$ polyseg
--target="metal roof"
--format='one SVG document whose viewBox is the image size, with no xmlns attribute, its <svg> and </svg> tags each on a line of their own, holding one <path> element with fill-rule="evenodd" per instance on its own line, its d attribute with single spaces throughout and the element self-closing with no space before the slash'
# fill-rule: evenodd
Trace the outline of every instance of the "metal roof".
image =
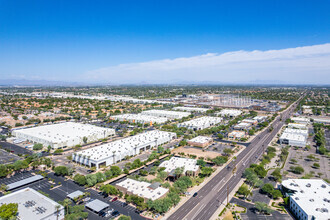
<svg viewBox="0 0 330 220">
<path fill-rule="evenodd" d="M 85 206 L 90 209 L 98 213 L 99 212 L 104 209 L 110 206 L 109 205 L 109 204 L 106 203 L 101 201 L 101 200 L 96 199 L 86 204 Z"/>
<path fill-rule="evenodd" d="M 84 194 L 82 191 L 78 190 L 76 191 L 75 191 L 67 195 L 67 197 L 73 200 L 78 197 Z"/>
<path fill-rule="evenodd" d="M 7 185 L 7 190 L 11 190 L 28 184 L 43 179 L 44 177 L 40 175 L 36 175 L 31 177 L 12 183 Z"/>
</svg>

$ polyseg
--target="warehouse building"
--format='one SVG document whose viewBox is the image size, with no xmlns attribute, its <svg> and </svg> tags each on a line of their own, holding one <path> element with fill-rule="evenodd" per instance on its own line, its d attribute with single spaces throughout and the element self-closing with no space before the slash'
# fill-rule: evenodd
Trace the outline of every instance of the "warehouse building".
<svg viewBox="0 0 330 220">
<path fill-rule="evenodd" d="M 199 166 L 197 165 L 197 161 L 196 159 L 184 158 L 177 157 L 173 157 L 169 160 L 166 160 L 162 162 L 159 166 L 160 167 L 165 167 L 165 170 L 163 170 L 169 174 L 169 176 L 173 176 L 175 175 L 174 173 L 175 169 L 183 167 L 183 175 L 194 176 L 195 176 L 198 174 L 199 170 Z"/>
<path fill-rule="evenodd" d="M 188 144 L 194 146 L 201 147 L 203 148 L 209 146 L 213 141 L 213 139 L 209 137 L 203 136 L 198 136 L 192 139 L 187 141 Z"/>
<path fill-rule="evenodd" d="M 124 114 L 120 115 L 117 115 L 109 117 L 114 120 L 124 121 L 128 121 L 132 123 L 136 123 L 149 124 L 151 125 L 156 123 L 158 124 L 162 124 L 168 121 L 168 119 L 164 117 L 159 117 L 147 115 L 139 114 Z"/>
<path fill-rule="evenodd" d="M 306 125 L 310 123 L 310 119 L 302 117 L 292 117 L 291 120 L 297 123 L 304 124 Z"/>
<path fill-rule="evenodd" d="M 5 204 L 14 203 L 18 203 L 18 214 L 17 219 L 29 220 L 33 219 L 44 220 L 64 220 L 64 207 L 47 197 L 31 188 L 25 188 L 0 197 L 0 205 Z"/>
<path fill-rule="evenodd" d="M 224 109 L 222 110 L 216 114 L 219 115 L 223 117 L 236 117 L 242 114 L 243 112 L 241 110 L 231 109 Z"/>
<path fill-rule="evenodd" d="M 210 110 L 206 108 L 190 107 L 174 107 L 173 110 L 179 110 L 189 112 L 197 112 L 204 113 L 208 110 Z"/>
<path fill-rule="evenodd" d="M 74 153 L 72 160 L 78 163 L 82 164 L 99 169 L 100 167 L 107 166 L 114 164 L 122 160 L 127 156 L 134 156 L 140 153 L 140 152 L 148 150 L 168 142 L 177 137 L 175 133 L 156 130 L 153 130 L 133 136 L 118 140 L 108 143 L 103 144 L 99 146 Z"/>
<path fill-rule="evenodd" d="M 328 220 L 330 215 L 330 199 L 329 197 L 330 187 L 328 183 L 321 179 L 289 179 L 283 181 L 281 185 L 281 189 L 284 194 L 289 197 L 289 206 L 292 212 L 298 220 L 313 220 L 315 219 L 320 220 Z"/>
<path fill-rule="evenodd" d="M 306 124 L 294 123 L 289 123 L 288 126 L 288 128 L 301 129 L 307 129 L 307 125 Z"/>
<path fill-rule="evenodd" d="M 93 125 L 87 124 L 83 124 L 70 122 L 61 123 L 41 126 L 40 126 L 18 130 L 15 130 L 12 132 L 15 137 L 19 139 L 23 139 L 35 143 L 39 143 L 46 147 L 50 146 L 54 149 L 58 148 L 71 147 L 76 145 L 80 145 L 84 143 L 83 139 L 86 137 L 88 142 L 94 142 L 107 137 L 116 135 L 114 129 L 98 127 Z"/>
<path fill-rule="evenodd" d="M 146 115 L 158 117 L 164 117 L 170 120 L 178 119 L 182 119 L 183 117 L 187 117 L 191 115 L 192 114 L 188 112 L 172 111 L 164 110 L 160 110 L 152 109 L 154 110 L 150 110 L 144 111 L 140 114 L 145 115 Z"/>
<path fill-rule="evenodd" d="M 302 135 L 306 138 L 308 138 L 308 130 L 297 129 L 287 128 L 284 130 L 284 134 L 285 133 L 297 134 Z"/>
<path fill-rule="evenodd" d="M 160 186 L 160 183 L 156 182 L 155 182 L 151 184 L 147 182 L 139 181 L 127 178 L 123 181 L 116 184 L 117 189 L 124 193 L 125 194 L 132 195 L 136 195 L 143 198 L 146 201 L 150 199 L 153 200 L 164 198 L 169 191 L 169 189 L 164 188 Z"/>
<path fill-rule="evenodd" d="M 214 117 L 204 116 L 206 117 L 202 117 L 198 118 L 188 121 L 178 124 L 178 127 L 185 127 L 189 129 L 195 130 L 202 130 L 209 127 L 213 126 L 220 123 L 222 120 L 222 118 L 218 117 Z"/>
<path fill-rule="evenodd" d="M 269 117 L 265 116 L 256 116 L 252 119 L 255 120 L 259 123 L 263 122 Z"/>
</svg>

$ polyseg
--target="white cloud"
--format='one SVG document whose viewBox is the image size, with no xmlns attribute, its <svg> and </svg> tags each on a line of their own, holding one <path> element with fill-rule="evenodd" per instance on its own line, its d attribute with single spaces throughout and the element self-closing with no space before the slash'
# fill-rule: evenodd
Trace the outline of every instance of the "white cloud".
<svg viewBox="0 0 330 220">
<path fill-rule="evenodd" d="M 330 43 L 326 44 L 276 50 L 261 51 L 257 50 L 253 51 L 237 51 L 220 54 L 214 53 L 210 53 L 198 56 L 159 60 L 139 63 L 134 63 L 122 64 L 88 71 L 84 77 L 90 81 L 124 83 L 129 83 L 145 81 L 159 83 L 163 82 L 186 81 L 246 82 L 257 80 L 278 80 L 291 83 L 330 83 Z"/>
</svg>

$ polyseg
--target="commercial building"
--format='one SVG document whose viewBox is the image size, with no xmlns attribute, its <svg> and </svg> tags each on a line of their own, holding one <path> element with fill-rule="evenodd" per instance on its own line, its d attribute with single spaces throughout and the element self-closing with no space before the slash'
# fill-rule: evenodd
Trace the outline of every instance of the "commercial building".
<svg viewBox="0 0 330 220">
<path fill-rule="evenodd" d="M 156 130 L 153 130 L 133 136 L 118 140 L 108 143 L 103 144 L 99 146 L 74 153 L 72 160 L 79 163 L 92 167 L 96 167 L 98 169 L 103 166 L 108 166 L 116 163 L 122 160 L 127 156 L 134 156 L 140 153 L 140 152 L 148 150 L 168 142 L 177 137 L 175 133 Z"/>
<path fill-rule="evenodd" d="M 242 122 L 234 126 L 234 129 L 237 130 L 246 130 L 250 128 L 251 126 L 252 128 L 252 124 L 244 122 Z"/>
<path fill-rule="evenodd" d="M 160 186 L 160 185 L 161 184 L 156 182 L 151 184 L 147 182 L 139 181 L 127 178 L 123 181 L 116 184 L 117 189 L 119 190 L 125 194 L 132 195 L 136 195 L 145 199 L 145 201 L 150 200 L 148 199 L 154 200 L 159 199 L 165 197 L 169 190 Z"/>
<path fill-rule="evenodd" d="M 39 143 L 46 147 L 50 145 L 53 149 L 66 147 L 70 147 L 84 143 L 83 139 L 86 137 L 88 142 L 92 142 L 97 141 L 106 137 L 115 135 L 115 131 L 114 129 L 98 127 L 93 125 L 87 124 L 83 124 L 70 122 L 61 123 L 41 126 L 40 126 L 18 130 L 15 130 L 12 132 L 15 137 L 19 139 L 24 139 L 34 143 Z"/>
<path fill-rule="evenodd" d="M 199 171 L 199 167 L 197 164 L 197 160 L 188 158 L 173 157 L 169 160 L 164 161 L 158 166 L 161 167 L 165 167 L 165 169 L 164 171 L 173 176 L 174 174 L 175 169 L 183 167 L 183 175 L 195 176 L 197 175 Z"/>
<path fill-rule="evenodd" d="M 310 123 L 310 119 L 302 117 L 292 117 L 291 120 L 297 123 L 304 124 L 306 125 Z"/>
<path fill-rule="evenodd" d="M 307 129 L 307 125 L 306 124 L 294 123 L 289 123 L 288 126 L 288 128 L 301 129 Z"/>
<path fill-rule="evenodd" d="M 164 117 L 170 120 L 179 119 L 184 118 L 182 117 L 187 117 L 192 113 L 187 112 L 173 111 L 164 110 L 160 110 L 152 109 L 154 110 L 149 110 L 141 112 L 142 115 L 146 115 L 158 117 Z"/>
<path fill-rule="evenodd" d="M 242 114 L 242 111 L 241 110 L 231 109 L 224 109 L 222 110 L 216 114 L 224 117 L 228 116 L 231 117 L 236 117 Z"/>
<path fill-rule="evenodd" d="M 14 203 L 18 203 L 18 219 L 27 220 L 35 219 L 42 220 L 60 220 L 64 219 L 64 207 L 47 197 L 31 188 L 25 188 L 0 197 L 0 205 L 5 204 Z"/>
<path fill-rule="evenodd" d="M 160 124 L 162 124 L 168 121 L 168 119 L 164 117 L 159 117 L 147 115 L 139 114 L 124 114 L 120 115 L 117 115 L 109 117 L 114 120 L 124 121 L 128 121 L 134 123 L 151 124 L 151 125 L 155 123 Z"/>
<path fill-rule="evenodd" d="M 329 198 L 330 185 L 323 180 L 319 179 L 289 179 L 283 181 L 281 187 L 282 192 L 287 196 L 289 196 L 289 206 L 292 212 L 298 220 L 313 220 L 315 219 L 320 220 L 329 220 L 330 212 L 330 196 Z"/>
<path fill-rule="evenodd" d="M 235 130 L 233 131 L 228 134 L 228 138 L 236 139 L 240 139 L 245 137 L 246 133 L 243 131 L 239 131 Z"/>
<path fill-rule="evenodd" d="M 204 116 L 206 117 L 202 117 L 188 121 L 178 124 L 178 127 L 185 127 L 189 129 L 195 130 L 201 130 L 212 126 L 218 124 L 222 121 L 222 118 L 218 117 L 214 117 Z"/>
<path fill-rule="evenodd" d="M 305 147 L 307 142 L 306 137 L 304 135 L 292 133 L 288 133 L 284 132 L 280 137 L 279 140 L 280 144 L 287 144 L 293 146 L 301 147 Z"/>
<path fill-rule="evenodd" d="M 208 110 L 210 109 L 204 108 L 192 107 L 188 107 L 184 106 L 186 107 L 174 107 L 173 110 L 178 110 L 190 112 L 199 112 L 204 113 Z"/>
<path fill-rule="evenodd" d="M 284 130 L 284 134 L 285 133 L 297 134 L 302 135 L 306 138 L 308 138 L 308 130 L 298 129 L 287 128 Z"/>
<path fill-rule="evenodd" d="M 198 136 L 192 139 L 187 141 L 188 144 L 194 146 L 201 147 L 203 148 L 210 145 L 213 141 L 213 139 L 209 137 L 203 136 Z"/>
<path fill-rule="evenodd" d="M 259 123 L 263 122 L 264 121 L 269 117 L 266 116 L 256 116 L 252 119 L 255 120 Z"/>
<path fill-rule="evenodd" d="M 258 120 L 252 119 L 245 119 L 241 121 L 244 123 L 248 123 L 253 125 L 257 125 L 258 124 Z"/>
</svg>

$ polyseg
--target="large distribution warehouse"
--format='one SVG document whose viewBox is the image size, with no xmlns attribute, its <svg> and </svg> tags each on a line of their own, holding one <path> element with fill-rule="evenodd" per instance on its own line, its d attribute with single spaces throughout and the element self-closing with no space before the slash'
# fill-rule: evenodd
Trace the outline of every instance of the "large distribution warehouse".
<svg viewBox="0 0 330 220">
<path fill-rule="evenodd" d="M 127 156 L 133 156 L 138 154 L 142 151 L 146 151 L 147 150 L 168 142 L 175 138 L 176 138 L 176 134 L 171 132 L 167 132 L 155 130 L 140 134 L 101 145 L 96 147 L 84 150 L 73 154 L 73 161 L 92 167 L 96 167 L 97 169 L 103 166 L 108 166 L 113 164 L 123 159 Z"/>
<path fill-rule="evenodd" d="M 49 125 L 39 126 L 31 128 L 16 130 L 12 132 L 14 136 L 20 139 L 24 139 L 34 143 L 39 143 L 45 146 L 50 146 L 54 149 L 58 148 L 69 147 L 84 143 L 83 139 L 86 137 L 88 142 L 92 142 L 111 136 L 115 135 L 115 129 L 104 128 L 88 124 L 84 124 L 69 122 L 61 123 Z"/>
<path fill-rule="evenodd" d="M 119 115 L 111 116 L 110 118 L 115 120 L 124 121 L 128 121 L 134 123 L 141 123 L 145 124 L 146 123 L 153 124 L 155 123 L 160 124 L 164 123 L 168 121 L 168 119 L 164 117 L 159 117 L 147 115 L 139 114 L 123 114 Z"/>
<path fill-rule="evenodd" d="M 160 110 L 152 109 L 154 110 L 149 110 L 141 112 L 141 114 L 146 115 L 148 115 L 158 117 L 164 117 L 170 120 L 176 119 L 180 119 L 184 117 L 187 117 L 192 114 L 189 112 L 172 111 L 164 110 Z"/>
<path fill-rule="evenodd" d="M 196 130 L 201 130 L 210 127 L 219 123 L 222 121 L 222 118 L 218 117 L 214 117 L 204 116 L 206 117 L 202 117 L 198 118 L 188 121 L 178 124 L 178 127 L 185 127 L 189 129 Z"/>
</svg>

